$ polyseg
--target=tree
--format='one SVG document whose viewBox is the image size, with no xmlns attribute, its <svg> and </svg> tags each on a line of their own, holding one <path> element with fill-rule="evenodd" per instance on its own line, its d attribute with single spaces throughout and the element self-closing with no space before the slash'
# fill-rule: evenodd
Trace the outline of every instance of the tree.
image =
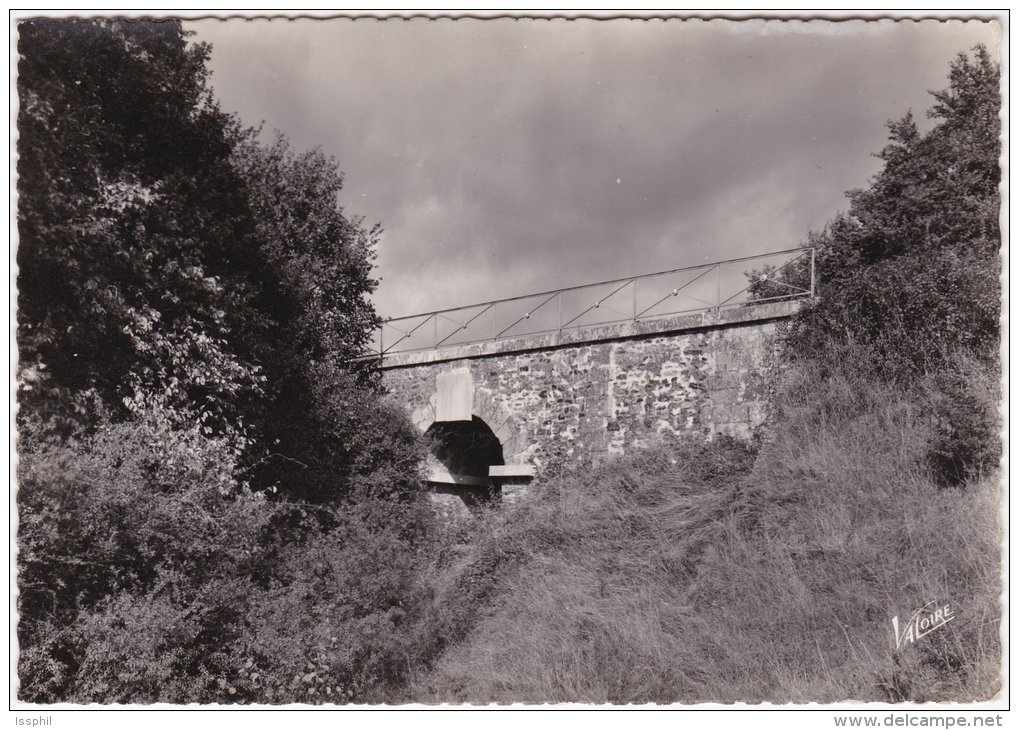
<svg viewBox="0 0 1019 730">
<path fill-rule="evenodd" d="M 869 364 L 884 377 L 906 380 L 941 367 L 958 351 L 964 351 L 986 363 L 996 363 L 999 337 L 1000 293 L 1000 232 L 998 224 L 1000 167 L 999 71 L 984 47 L 976 47 L 972 58 L 962 53 L 952 63 L 947 90 L 932 93 L 936 101 L 927 116 L 940 121 L 928 132 L 920 135 L 911 114 L 889 124 L 890 142 L 878 156 L 886 163 L 869 188 L 849 191 L 850 211 L 833 219 L 822 231 L 809 235 L 808 244 L 817 247 L 818 300 L 797 316 L 791 340 L 793 356 L 823 358 L 829 347 L 853 343 L 870 349 Z"/>
<path fill-rule="evenodd" d="M 961 246 L 996 259 L 1000 246 L 999 215 L 1000 151 L 1000 72 L 983 46 L 975 48 L 973 60 L 961 53 L 951 65 L 948 89 L 932 93 L 936 101 L 927 116 L 941 121 L 928 133 L 920 136 L 911 114 L 889 125 L 891 143 L 878 155 L 886 164 L 869 189 L 850 192 L 850 213 L 860 224 L 859 234 L 850 244 L 864 265 L 903 254 L 917 254 Z"/>
<path fill-rule="evenodd" d="M 282 137 L 267 145 L 218 108 L 207 86 L 209 47 L 193 43 L 176 21 L 29 21 L 19 25 L 19 279 L 19 623 L 21 698 L 40 702 L 304 700 L 306 662 L 330 660 L 333 674 L 365 696 L 405 670 L 405 642 L 400 639 L 428 515 L 415 495 L 418 444 L 407 418 L 383 403 L 373 374 L 352 364 L 373 327 L 371 263 L 377 232 L 344 215 L 336 200 L 342 179 L 335 162 L 317 151 L 296 155 Z M 329 569 L 305 575 L 309 552 L 329 563 Z M 336 633 L 343 638 L 320 650 L 311 644 Z M 315 637 L 307 635 L 308 616 L 316 622 Z"/>
<path fill-rule="evenodd" d="M 378 320 L 368 297 L 377 283 L 370 276 L 378 230 L 346 216 L 336 200 L 343 180 L 335 161 L 318 151 L 296 154 L 281 135 L 268 144 L 219 109 L 207 85 L 209 47 L 189 41 L 178 22 L 30 21 L 20 25 L 20 156 L 19 337 L 22 383 L 22 430 L 30 442 L 36 421 L 63 433 L 87 431 L 106 419 L 123 420 L 155 408 L 182 428 L 199 422 L 208 436 L 231 435 L 247 479 L 260 489 L 275 488 L 299 499 L 336 499 L 381 464 L 401 463 L 396 479 L 409 486 L 416 454 L 413 431 L 394 410 L 383 408 L 373 371 L 355 364 Z"/>
<path fill-rule="evenodd" d="M 365 230 L 360 219 L 348 219 L 336 201 L 344 180 L 335 160 L 316 150 L 295 154 L 285 137 L 278 133 L 269 145 L 261 145 L 253 129 L 234 148 L 230 159 L 243 188 L 248 207 L 254 223 L 254 239 L 267 274 L 267 290 L 261 304 L 290 339 L 288 356 L 347 364 L 364 353 L 372 330 L 379 323 L 368 297 L 378 283 L 370 276 L 380 226 Z"/>
<path fill-rule="evenodd" d="M 420 451 L 413 427 L 401 412 L 382 403 L 377 371 L 359 363 L 378 319 L 368 297 L 378 283 L 370 276 L 379 227 L 365 228 L 360 219 L 347 218 L 336 199 L 344 181 L 335 161 L 317 150 L 296 154 L 281 134 L 264 146 L 253 129 L 234 149 L 231 161 L 243 186 L 254 225 L 253 238 L 265 271 L 265 291 L 260 304 L 273 323 L 257 352 L 266 374 L 266 394 L 249 420 L 258 425 L 257 440 L 267 448 L 254 465 L 252 479 L 261 488 L 279 489 L 286 497 L 314 501 L 334 501 L 364 488 L 367 480 L 376 486 L 368 490 L 394 494 L 414 487 Z"/>
<path fill-rule="evenodd" d="M 793 320 L 787 340 L 787 353 L 795 360 L 806 361 L 823 376 L 848 369 L 926 392 L 920 398 L 930 418 L 932 432 L 928 462 L 935 477 L 946 484 L 957 484 L 996 465 L 1000 453 L 996 384 L 1000 379 L 1000 232 L 999 228 L 1000 72 L 984 47 L 976 47 L 971 57 L 961 53 L 951 64 L 948 89 L 933 93 L 936 102 L 927 115 L 939 122 L 922 135 L 910 114 L 889 124 L 890 142 L 878 156 L 886 163 L 869 188 L 849 191 L 850 208 L 807 239 L 817 252 L 818 299 L 804 307 Z M 793 267 L 782 275 L 803 278 L 803 267 Z M 767 294 L 769 286 L 757 283 L 758 294 Z"/>
<path fill-rule="evenodd" d="M 19 179 L 18 318 L 23 417 L 55 421 L 67 429 L 95 422 L 101 413 L 122 419 L 154 399 L 172 406 L 183 420 L 203 419 L 207 428 L 222 432 L 234 428 L 239 400 L 259 391 L 261 377 L 245 339 L 266 326 L 257 309 L 251 306 L 258 292 L 242 188 L 229 162 L 237 125 L 217 108 L 206 85 L 208 47 L 189 42 L 177 21 L 33 21 L 19 24 Z"/>
</svg>

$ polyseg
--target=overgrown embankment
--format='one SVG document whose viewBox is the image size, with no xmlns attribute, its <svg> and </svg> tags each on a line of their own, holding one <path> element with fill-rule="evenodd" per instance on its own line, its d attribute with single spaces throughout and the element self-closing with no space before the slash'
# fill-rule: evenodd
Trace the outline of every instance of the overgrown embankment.
<svg viewBox="0 0 1019 730">
<path fill-rule="evenodd" d="M 734 442 L 668 444 L 592 472 L 578 472 L 535 487 L 533 502 L 482 518 L 474 542 L 441 582 L 438 609 L 461 617 L 442 656 L 417 678 L 410 694 L 448 701 L 635 702 L 906 700 L 932 701 L 985 699 L 1000 689 L 1001 495 L 999 485 L 1000 434 L 999 70 L 983 47 L 952 62 L 947 90 L 934 93 L 933 128 L 921 134 L 911 115 L 890 124 L 890 142 L 879 155 L 885 164 L 868 189 L 849 192 L 850 209 L 807 239 L 817 250 L 816 272 L 806 263 L 750 273 L 752 296 L 762 298 L 815 284 L 819 296 L 794 317 L 784 337 L 789 370 L 776 400 L 768 435 L 754 456 Z M 894 616 L 903 632 L 915 612 L 929 605 L 950 608 L 952 619 L 913 641 L 897 640 Z"/>
<path fill-rule="evenodd" d="M 672 443 L 610 464 L 594 473 L 565 475 L 535 488 L 532 501 L 481 517 L 471 546 L 443 575 L 438 609 L 456 615 L 463 639 L 453 642 L 431 671 L 419 675 L 409 695 L 434 701 L 639 702 L 903 700 L 922 701 L 969 700 L 993 695 L 999 687 L 1000 492 L 993 474 L 972 480 L 964 489 L 939 487 L 927 461 L 937 428 L 923 394 L 844 377 L 820 380 L 801 370 L 781 397 L 778 427 L 756 456 L 736 442 L 722 439 L 706 446 Z M 896 651 L 891 617 L 907 617 L 931 599 L 952 605 L 954 622 Z"/>
</svg>

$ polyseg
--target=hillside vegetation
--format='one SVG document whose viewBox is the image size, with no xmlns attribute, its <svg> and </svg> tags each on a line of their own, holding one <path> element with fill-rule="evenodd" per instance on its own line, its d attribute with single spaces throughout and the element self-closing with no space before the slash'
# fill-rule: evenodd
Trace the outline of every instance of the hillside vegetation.
<svg viewBox="0 0 1019 730">
<path fill-rule="evenodd" d="M 910 117 L 892 124 L 883 170 L 867 190 L 850 192 L 850 209 L 807 240 L 818 249 L 819 298 L 803 309 L 784 334 L 787 361 L 769 425 L 751 445 L 717 435 L 710 443 L 674 440 L 602 465 L 576 464 L 537 482 L 520 503 L 488 506 L 456 522 L 438 518 L 419 472 L 426 446 L 370 368 L 352 364 L 378 320 L 368 300 L 377 230 L 343 214 L 336 201 L 343 175 L 321 152 L 295 153 L 281 135 L 269 141 L 220 110 L 208 86 L 208 47 L 190 41 L 177 22 L 38 20 L 19 23 L 18 476 L 18 698 L 28 702 L 117 703 L 650 702 L 976 699 L 999 691 L 1001 562 L 999 72 L 983 48 L 952 62 L 947 90 L 935 94 L 934 127 L 922 135 Z M 897 649 L 890 618 L 907 617 L 932 600 L 952 606 L 953 622 Z M 749 273 L 755 297 L 806 270 Z"/>
<path fill-rule="evenodd" d="M 407 696 L 446 702 L 591 702 L 923 701 L 970 700 L 992 696 L 1000 687 L 1001 491 L 992 474 L 974 479 L 963 489 L 941 489 L 924 463 L 936 425 L 922 414 L 924 395 L 842 375 L 823 380 L 800 372 L 781 397 L 779 426 L 757 454 L 726 438 L 706 446 L 671 442 L 589 472 L 567 475 L 536 487 L 532 501 L 481 517 L 469 546 L 444 569 L 438 610 L 457 612 L 462 640 L 453 643 L 432 670 L 418 675 Z M 951 603 L 958 619 L 911 646 L 897 652 L 890 617 L 907 616 L 932 599 Z"/>
<path fill-rule="evenodd" d="M 934 128 L 920 135 L 911 115 L 890 124 L 891 142 L 879 155 L 886 163 L 867 190 L 850 191 L 850 209 L 807 240 L 817 248 L 819 298 L 798 313 L 784 333 L 787 367 L 767 430 L 754 448 L 719 437 L 709 444 L 669 443 L 591 471 L 585 470 L 536 486 L 532 502 L 483 517 L 439 601 L 473 600 L 473 613 L 460 606 L 459 637 L 429 671 L 417 675 L 412 694 L 444 701 L 618 702 L 962 701 L 992 697 L 1000 688 L 1002 498 L 998 467 L 1000 447 L 999 75 L 985 48 L 953 61 L 947 90 L 935 93 Z M 931 601 L 952 606 L 954 620 L 914 642 L 897 646 L 891 617 L 907 618 Z M 785 280 L 803 284 L 810 268 L 751 273 L 752 292 L 762 298 Z"/>
<path fill-rule="evenodd" d="M 455 598 L 478 584 L 473 615 L 461 608 L 470 625 L 430 670 L 417 676 L 413 694 L 446 701 L 618 702 L 935 701 L 987 699 L 1000 689 L 1001 541 L 999 340 L 1000 286 L 998 70 L 983 47 L 952 62 L 948 89 L 934 94 L 934 128 L 920 135 L 911 116 L 889 124 L 891 142 L 880 154 L 886 165 L 867 190 L 851 191 L 849 209 L 807 240 L 817 248 L 819 298 L 796 315 L 784 333 L 787 366 L 768 428 L 753 449 L 721 437 L 708 444 L 664 443 L 652 451 L 536 486 L 532 502 L 482 518 L 447 593 Z M 907 618 L 931 601 L 951 606 L 955 619 L 913 643 L 896 647 L 892 616 Z M 755 296 L 810 274 L 804 266 L 750 276 Z"/>
</svg>

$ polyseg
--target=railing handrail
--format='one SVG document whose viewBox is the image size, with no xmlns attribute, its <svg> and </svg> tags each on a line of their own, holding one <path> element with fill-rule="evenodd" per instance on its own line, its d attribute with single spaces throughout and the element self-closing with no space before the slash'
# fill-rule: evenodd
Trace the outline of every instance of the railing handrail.
<svg viewBox="0 0 1019 730">
<path fill-rule="evenodd" d="M 767 269 L 766 279 L 809 255 L 809 282 L 805 288 L 777 280 L 794 291 L 788 294 L 763 298 L 755 303 L 802 297 L 814 297 L 816 247 L 806 246 L 681 267 L 644 274 L 601 281 L 393 318 L 380 319 L 378 327 L 378 355 L 383 357 L 403 342 L 412 338 L 425 324 L 432 323 L 431 345 L 394 351 L 399 352 L 438 349 L 491 310 L 497 319 L 500 305 L 514 304 L 528 300 L 543 300 L 496 333 L 453 345 L 498 339 L 553 300 L 558 300 L 558 325 L 556 329 L 535 330 L 517 335 L 536 334 L 547 331 L 565 331 L 581 325 L 573 324 L 629 286 L 632 290 L 632 313 L 617 320 L 603 319 L 593 324 L 600 325 L 630 320 L 634 322 L 689 312 L 717 311 L 747 304 L 744 300 L 733 301 L 751 292 L 755 283 L 751 281 L 738 291 L 722 300 L 721 277 L 724 269 L 732 270 L 732 265 L 785 256 L 786 260 L 779 265 Z M 716 272 L 714 302 L 686 293 L 684 297 L 699 302 L 704 306 L 686 310 L 648 314 L 670 298 L 675 297 L 711 272 Z M 638 290 L 640 281 L 695 271 L 703 272 L 667 292 L 656 301 L 638 312 Z M 567 294 L 614 286 L 608 294 L 600 293 L 591 305 L 564 322 L 563 298 Z M 440 338 L 439 323 L 440 318 L 457 326 Z M 387 327 L 402 335 L 386 347 L 385 336 Z M 456 313 L 472 313 L 463 323 L 456 317 Z M 408 332 L 396 325 L 407 322 Z M 623 313 L 608 306 L 608 310 L 619 314 Z"/>
<path fill-rule="evenodd" d="M 554 289 L 475 303 L 461 306 L 430 311 L 396 317 L 382 317 L 383 324 L 478 308 L 506 302 L 510 302 L 607 285 L 660 276 L 713 267 L 794 253 L 806 253 L 814 250 L 814 246 L 806 246 L 741 257 L 643 274 Z"/>
</svg>

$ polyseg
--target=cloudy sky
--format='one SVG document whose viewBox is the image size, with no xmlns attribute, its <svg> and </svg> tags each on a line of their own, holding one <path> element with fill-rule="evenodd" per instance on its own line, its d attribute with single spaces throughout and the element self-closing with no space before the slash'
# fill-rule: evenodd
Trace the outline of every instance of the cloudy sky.
<svg viewBox="0 0 1019 730">
<path fill-rule="evenodd" d="M 846 206 L 844 191 L 866 185 L 880 163 L 872 155 L 886 143 L 885 122 L 911 109 L 921 120 L 930 104 L 928 90 L 945 88 L 949 60 L 981 41 L 998 53 L 999 28 L 986 22 L 821 22 L 661 20 L 203 20 L 187 24 L 212 46 L 213 87 L 224 109 L 286 134 L 299 150 L 319 146 L 338 160 L 346 178 L 341 202 L 347 213 L 384 226 L 375 273 L 383 279 L 375 298 L 380 314 L 395 316 L 791 247 Z"/>
</svg>

